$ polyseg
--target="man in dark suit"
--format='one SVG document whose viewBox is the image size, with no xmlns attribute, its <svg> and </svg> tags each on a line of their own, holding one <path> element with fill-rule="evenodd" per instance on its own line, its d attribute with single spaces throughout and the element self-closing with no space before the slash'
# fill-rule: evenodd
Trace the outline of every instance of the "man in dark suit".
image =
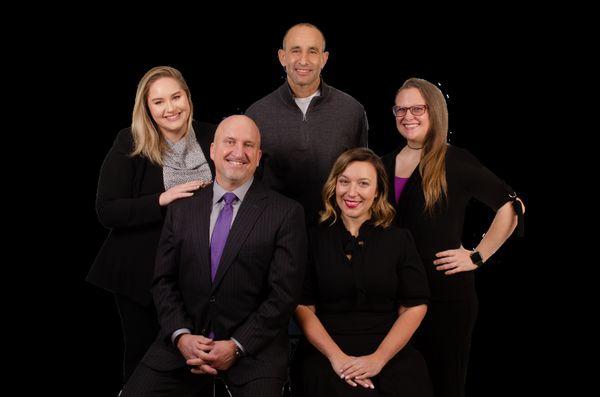
<svg viewBox="0 0 600 397">
<path fill-rule="evenodd" d="M 168 210 L 158 250 L 152 291 L 162 331 L 124 388 L 123 396 L 204 395 L 210 395 L 214 377 L 221 377 L 232 396 L 281 396 L 286 374 L 288 355 L 287 325 L 298 299 L 304 275 L 306 256 L 306 240 L 303 209 L 299 204 L 262 186 L 253 176 L 261 156 L 259 131 L 254 122 L 246 116 L 233 116 L 224 120 L 217 129 L 210 153 L 216 168 L 215 183 L 197 193 L 194 197 L 176 202 Z"/>
</svg>

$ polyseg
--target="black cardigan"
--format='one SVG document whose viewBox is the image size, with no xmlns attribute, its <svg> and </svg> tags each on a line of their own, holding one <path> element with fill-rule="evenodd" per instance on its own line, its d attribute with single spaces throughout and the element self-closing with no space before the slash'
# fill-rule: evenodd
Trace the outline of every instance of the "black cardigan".
<svg viewBox="0 0 600 397">
<path fill-rule="evenodd" d="M 99 222 L 110 231 L 91 268 L 86 280 L 91 283 L 111 291 L 125 295 L 141 304 L 150 304 L 152 300 L 149 289 L 153 278 L 156 251 L 165 215 L 165 207 L 159 206 L 159 195 L 165 191 L 162 168 L 140 155 L 132 157 L 133 139 L 130 128 L 120 131 L 102 166 L 99 179 L 96 204 Z M 193 121 L 193 126 L 197 140 L 208 162 L 213 178 L 215 174 L 214 164 L 210 159 L 209 151 L 216 127 L 210 124 Z"/>
<path fill-rule="evenodd" d="M 394 187 L 395 165 L 396 156 L 402 148 L 398 149 L 382 158 L 388 175 L 389 189 L 388 201 L 397 209 L 396 219 L 398 225 L 411 231 L 428 276 L 432 300 L 456 300 L 469 299 L 474 293 L 474 282 L 473 272 L 463 272 L 448 276 L 442 271 L 436 270 L 433 261 L 437 252 L 459 248 L 461 244 L 466 208 L 470 199 L 475 198 L 496 211 L 507 202 L 514 200 L 514 192 L 512 188 L 486 168 L 471 154 L 466 150 L 449 145 L 445 159 L 448 194 L 447 201 L 437 207 L 432 217 L 425 213 L 425 199 L 422 187 L 422 178 L 417 167 L 407 182 L 397 204 L 395 202 Z"/>
</svg>

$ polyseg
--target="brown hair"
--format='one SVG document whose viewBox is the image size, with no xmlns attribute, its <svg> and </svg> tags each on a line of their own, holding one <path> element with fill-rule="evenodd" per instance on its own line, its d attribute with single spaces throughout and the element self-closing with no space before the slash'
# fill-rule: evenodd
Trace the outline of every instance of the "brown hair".
<svg viewBox="0 0 600 397">
<path fill-rule="evenodd" d="M 405 89 L 412 88 L 418 89 L 424 99 L 427 106 L 428 115 L 430 123 L 430 128 L 426 136 L 423 148 L 419 170 L 422 180 L 423 191 L 425 198 L 425 210 L 428 214 L 432 214 L 436 205 L 442 201 L 444 197 L 447 197 L 447 185 L 445 163 L 445 158 L 447 150 L 448 120 L 448 114 L 447 105 L 442 92 L 433 84 L 423 79 L 415 78 L 408 78 L 397 93 Z"/>
<path fill-rule="evenodd" d="M 323 223 L 332 218 L 331 224 L 335 223 L 340 211 L 336 201 L 335 194 L 337 180 L 351 162 L 369 162 L 375 169 L 377 177 L 377 195 L 371 208 L 371 213 L 375 226 L 389 227 L 392 223 L 395 215 L 395 211 L 392 205 L 387 201 L 388 191 L 387 175 L 383 164 L 380 158 L 370 149 L 361 147 L 348 150 L 340 155 L 335 162 L 325 183 L 322 192 L 322 197 L 324 208 L 320 213 L 320 222 Z"/>
</svg>

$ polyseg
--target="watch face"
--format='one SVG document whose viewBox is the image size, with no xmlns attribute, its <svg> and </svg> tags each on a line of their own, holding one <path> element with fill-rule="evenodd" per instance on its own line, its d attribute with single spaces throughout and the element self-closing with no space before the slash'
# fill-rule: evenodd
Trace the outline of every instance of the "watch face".
<svg viewBox="0 0 600 397">
<path fill-rule="evenodd" d="M 479 252 L 475 251 L 470 255 L 470 257 L 472 261 L 476 266 L 480 266 L 483 262 Z"/>
</svg>

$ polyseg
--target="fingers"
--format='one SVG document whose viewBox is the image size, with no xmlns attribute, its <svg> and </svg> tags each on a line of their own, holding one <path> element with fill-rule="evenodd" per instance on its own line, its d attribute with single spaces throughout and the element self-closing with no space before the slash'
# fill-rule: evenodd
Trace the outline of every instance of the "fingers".
<svg viewBox="0 0 600 397">
<path fill-rule="evenodd" d="M 358 386 L 357 385 L 357 383 L 356 383 L 351 379 L 349 378 L 344 380 L 350 385 L 354 387 Z"/>
<path fill-rule="evenodd" d="M 355 377 L 354 382 L 361 386 L 366 387 L 364 388 L 374 389 L 374 386 L 371 380 L 367 378 L 368 379 L 360 379 L 356 378 Z"/>
<path fill-rule="evenodd" d="M 436 267 L 436 270 L 439 271 L 443 271 L 451 269 L 454 269 L 458 267 L 458 263 L 454 262 L 455 263 L 452 263 L 444 265 L 440 265 Z"/>
<path fill-rule="evenodd" d="M 355 364 L 355 358 L 352 358 L 352 359 L 343 364 L 340 368 L 340 374 L 342 374 L 350 368 Z"/>
<path fill-rule="evenodd" d="M 186 360 L 186 364 L 192 367 L 191 372 L 195 374 L 210 374 L 215 375 L 217 374 L 217 370 L 209 365 L 206 361 L 200 358 L 194 358 Z"/>
<path fill-rule="evenodd" d="M 456 250 L 445 250 L 447 251 L 443 251 L 436 253 L 436 257 L 440 258 L 454 255 L 454 254 Z"/>
<path fill-rule="evenodd" d="M 209 351 L 202 351 L 202 350 L 197 353 L 198 358 L 210 364 L 214 361 L 216 357 Z"/>
<path fill-rule="evenodd" d="M 214 343 L 214 341 L 213 340 L 202 335 L 197 335 L 197 339 L 199 343 L 206 345 L 213 345 Z"/>
<path fill-rule="evenodd" d="M 200 375 L 205 374 L 216 375 L 218 374 L 217 370 L 213 368 L 208 365 L 204 364 L 197 367 L 192 368 L 191 371 L 192 373 Z"/>
<path fill-rule="evenodd" d="M 438 265 L 449 263 L 450 263 L 456 260 L 454 256 L 449 256 L 441 259 L 438 259 L 433 261 L 433 264 Z"/>
<path fill-rule="evenodd" d="M 458 266 L 453 269 L 446 272 L 445 271 L 445 275 L 450 275 L 455 274 L 461 272 L 467 271 L 467 269 L 465 269 L 459 266 Z"/>
<path fill-rule="evenodd" d="M 361 376 L 364 378 L 367 373 L 367 372 L 365 369 L 361 368 L 357 368 L 353 370 L 353 371 L 345 373 L 343 376 L 344 376 L 344 379 L 350 378 L 353 379 Z"/>
<path fill-rule="evenodd" d="M 196 357 L 197 358 L 193 358 L 186 360 L 186 364 L 190 366 L 196 367 L 207 364 L 208 363 L 204 360 Z"/>
<path fill-rule="evenodd" d="M 342 379 L 353 378 L 357 376 L 365 374 L 366 372 L 359 363 L 355 362 L 346 369 L 341 372 L 341 375 Z"/>
</svg>

